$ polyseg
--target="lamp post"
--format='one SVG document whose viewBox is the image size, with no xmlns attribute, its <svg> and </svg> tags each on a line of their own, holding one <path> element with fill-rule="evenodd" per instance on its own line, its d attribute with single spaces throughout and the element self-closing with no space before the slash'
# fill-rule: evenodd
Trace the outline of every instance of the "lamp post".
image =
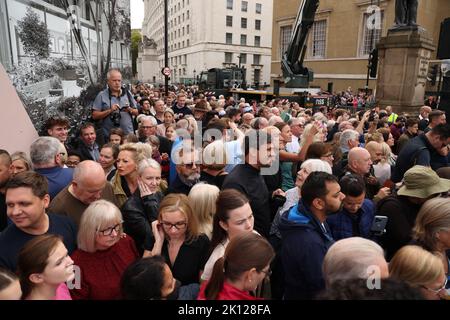
<svg viewBox="0 0 450 320">
<path fill-rule="evenodd" d="M 196 71 L 194 68 L 193 72 L 194 78 L 194 86 L 196 83 Z"/>
<path fill-rule="evenodd" d="M 240 55 L 238 56 L 237 57 L 239 62 L 238 64 L 239 70 L 241 67 L 241 55 Z"/>
<path fill-rule="evenodd" d="M 165 67 L 168 67 L 169 63 L 168 52 L 168 0 L 164 0 L 164 18 L 165 46 Z M 168 94 L 168 88 L 169 80 L 168 75 L 165 75 L 165 95 L 167 98 Z"/>
</svg>

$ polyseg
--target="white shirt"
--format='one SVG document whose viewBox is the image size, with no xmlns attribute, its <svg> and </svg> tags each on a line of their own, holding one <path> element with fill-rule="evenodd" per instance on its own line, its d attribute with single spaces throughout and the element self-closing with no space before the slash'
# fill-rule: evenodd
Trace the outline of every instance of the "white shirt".
<svg viewBox="0 0 450 320">
<path fill-rule="evenodd" d="M 300 150 L 299 138 L 293 135 L 292 137 L 292 141 L 286 144 L 286 151 L 292 153 L 298 154 Z"/>
</svg>

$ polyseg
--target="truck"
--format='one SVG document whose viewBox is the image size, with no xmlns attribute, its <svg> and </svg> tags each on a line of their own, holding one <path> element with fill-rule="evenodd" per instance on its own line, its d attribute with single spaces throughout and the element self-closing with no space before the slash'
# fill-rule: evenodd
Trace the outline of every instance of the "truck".
<svg viewBox="0 0 450 320">
<path fill-rule="evenodd" d="M 197 79 L 198 81 L 199 90 L 203 91 L 207 91 L 214 92 L 215 95 L 227 95 L 230 90 L 240 88 L 246 89 L 245 76 L 246 72 L 245 68 L 235 67 L 230 67 L 228 68 L 213 68 L 206 71 L 201 72 Z"/>
</svg>

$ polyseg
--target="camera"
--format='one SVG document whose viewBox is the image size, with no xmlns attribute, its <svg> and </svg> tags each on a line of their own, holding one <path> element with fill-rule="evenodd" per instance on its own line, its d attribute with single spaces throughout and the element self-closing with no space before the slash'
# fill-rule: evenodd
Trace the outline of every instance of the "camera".
<svg viewBox="0 0 450 320">
<path fill-rule="evenodd" d="M 121 116 L 119 111 L 114 111 L 116 112 L 111 113 L 110 117 L 112 124 L 116 127 L 120 127 L 120 122 Z"/>
</svg>

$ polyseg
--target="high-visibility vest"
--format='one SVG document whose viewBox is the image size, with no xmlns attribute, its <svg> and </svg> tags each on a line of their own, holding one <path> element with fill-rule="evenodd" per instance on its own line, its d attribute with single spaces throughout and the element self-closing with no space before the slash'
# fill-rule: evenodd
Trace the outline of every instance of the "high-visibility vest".
<svg viewBox="0 0 450 320">
<path fill-rule="evenodd" d="M 398 116 L 398 114 L 394 113 L 392 113 L 389 117 L 388 119 L 388 123 L 393 123 L 397 120 Z"/>
</svg>

